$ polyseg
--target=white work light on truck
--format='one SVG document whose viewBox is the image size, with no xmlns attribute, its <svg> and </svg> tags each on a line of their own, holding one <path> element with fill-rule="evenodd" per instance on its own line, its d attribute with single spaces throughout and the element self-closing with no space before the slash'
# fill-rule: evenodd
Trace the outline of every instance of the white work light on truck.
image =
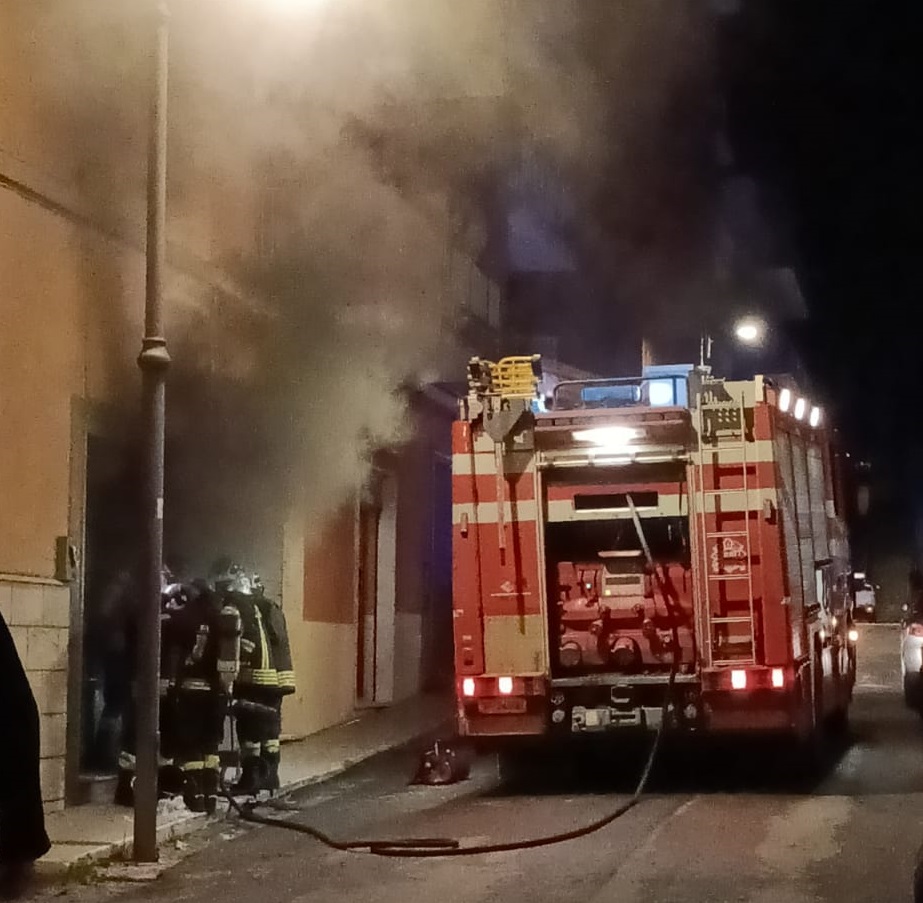
<svg viewBox="0 0 923 903">
<path fill-rule="evenodd" d="M 573 431 L 572 436 L 575 441 L 591 443 L 596 446 L 610 450 L 621 450 L 627 448 L 633 439 L 637 437 L 638 430 L 630 427 L 620 426 L 612 426 Z"/>
<path fill-rule="evenodd" d="M 464 697 L 473 697 L 475 694 L 475 679 L 468 677 L 462 681 L 462 689 Z"/>
<path fill-rule="evenodd" d="M 821 421 L 821 408 L 814 406 L 811 410 L 809 420 L 810 426 L 815 428 L 818 427 Z"/>
<path fill-rule="evenodd" d="M 651 380 L 648 386 L 649 402 L 652 407 L 670 406 L 675 404 L 674 393 L 674 384 L 672 380 Z"/>
<path fill-rule="evenodd" d="M 731 685 L 734 690 L 742 690 L 746 689 L 747 683 L 747 672 L 744 670 L 731 670 Z"/>
<path fill-rule="evenodd" d="M 513 681 L 512 677 L 506 676 L 498 678 L 498 689 L 501 695 L 510 695 L 513 691 Z"/>
<path fill-rule="evenodd" d="M 803 420 L 808 402 L 803 398 L 799 398 L 796 402 L 794 410 L 794 415 L 797 420 Z"/>
<path fill-rule="evenodd" d="M 792 394 L 789 388 L 782 388 L 779 398 L 779 408 L 783 413 L 787 413 L 791 407 L 792 399 Z"/>
</svg>

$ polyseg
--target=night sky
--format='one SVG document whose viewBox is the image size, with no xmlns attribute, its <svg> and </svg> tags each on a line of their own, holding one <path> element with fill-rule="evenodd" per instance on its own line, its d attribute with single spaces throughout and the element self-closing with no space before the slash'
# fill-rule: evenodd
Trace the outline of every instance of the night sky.
<svg viewBox="0 0 923 903">
<path fill-rule="evenodd" d="M 736 149 L 744 165 L 759 176 L 785 213 L 793 258 L 810 314 L 798 337 L 808 366 L 826 393 L 846 449 L 871 462 L 873 507 L 862 534 L 870 537 L 871 556 L 921 554 L 923 511 L 923 418 L 918 414 L 923 371 L 919 311 L 921 282 L 915 231 L 920 193 L 921 150 L 919 14 L 910 3 L 808 2 L 801 0 L 746 2 L 746 11 L 724 38 L 730 119 Z"/>
<path fill-rule="evenodd" d="M 787 208 L 794 257 L 811 316 L 802 337 L 809 364 L 837 403 L 839 424 L 854 448 L 871 456 L 878 465 L 905 464 L 919 453 L 923 427 L 914 410 L 921 373 L 918 305 L 920 278 L 912 226 L 916 218 L 920 183 L 919 46 L 914 46 L 914 15 L 908 3 L 827 3 L 775 0 L 750 4 L 728 46 L 732 127 L 739 153 Z"/>
</svg>

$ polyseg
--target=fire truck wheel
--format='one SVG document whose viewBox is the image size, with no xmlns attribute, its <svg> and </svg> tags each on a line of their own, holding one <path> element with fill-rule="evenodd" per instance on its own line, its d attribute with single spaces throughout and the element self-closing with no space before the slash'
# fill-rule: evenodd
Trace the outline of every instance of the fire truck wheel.
<svg viewBox="0 0 923 903">
<path fill-rule="evenodd" d="M 923 847 L 917 853 L 915 870 L 913 876 L 913 899 L 914 903 L 923 903 Z"/>
<path fill-rule="evenodd" d="M 918 675 L 905 674 L 903 678 L 903 690 L 905 705 L 910 708 L 917 710 L 923 713 L 923 691 L 923 685 Z"/>
<path fill-rule="evenodd" d="M 499 780 L 505 788 L 519 789 L 563 782 L 565 785 L 574 781 L 578 773 L 579 756 L 572 751 L 569 755 L 562 752 L 523 747 L 501 750 L 497 754 Z"/>
<path fill-rule="evenodd" d="M 497 764 L 500 783 L 504 786 L 518 786 L 528 780 L 529 774 L 533 769 L 529 767 L 528 758 L 519 750 L 501 750 L 497 755 Z"/>
<path fill-rule="evenodd" d="M 797 771 L 802 778 L 813 780 L 821 775 L 827 755 L 827 729 L 828 723 L 824 717 L 823 700 L 823 676 L 821 655 L 819 650 L 815 650 L 815 655 L 812 664 L 810 679 L 810 710 L 811 724 L 807 733 L 800 738 L 797 744 Z"/>
<path fill-rule="evenodd" d="M 816 649 L 812 665 L 812 705 L 814 733 L 822 733 L 824 725 L 824 679 L 822 653 L 820 649 Z"/>
<path fill-rule="evenodd" d="M 845 703 L 832 713 L 828 721 L 828 726 L 830 730 L 835 736 L 840 737 L 846 735 L 849 731 L 849 713 L 848 704 Z"/>
</svg>

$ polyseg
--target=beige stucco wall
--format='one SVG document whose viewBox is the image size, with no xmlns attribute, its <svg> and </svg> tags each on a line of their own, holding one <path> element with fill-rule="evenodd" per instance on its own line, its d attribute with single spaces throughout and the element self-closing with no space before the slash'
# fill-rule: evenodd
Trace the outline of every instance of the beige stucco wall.
<svg viewBox="0 0 923 903">
<path fill-rule="evenodd" d="M 347 567 L 344 581 L 338 578 L 345 575 L 338 565 L 353 558 L 353 549 L 348 530 L 340 528 L 332 538 L 308 533 L 306 521 L 298 510 L 290 513 L 284 532 L 283 579 L 283 605 L 290 637 L 297 688 L 296 693 L 285 700 L 283 714 L 283 732 L 286 737 L 301 737 L 348 719 L 355 710 L 356 634 L 352 578 Z M 338 594 L 336 609 L 320 620 L 315 606 L 305 606 L 305 587 L 317 573 L 326 559 L 332 593 L 338 585 L 346 590 Z M 312 574 L 306 573 L 306 557 Z"/>
<path fill-rule="evenodd" d="M 53 577 L 55 537 L 68 535 L 73 399 L 90 398 L 102 404 L 119 398 L 134 402 L 137 383 L 128 336 L 136 327 L 142 283 L 141 255 L 127 251 L 116 243 L 10 191 L 0 188 L 0 422 L 3 426 L 3 440 L 0 444 L 0 496 L 5 510 L 16 510 L 17 516 L 0 518 L 0 573 Z M 126 309 L 126 316 L 104 318 L 94 304 L 97 297 L 115 294 L 113 301 Z"/>
<path fill-rule="evenodd" d="M 0 517 L 0 572 L 49 577 L 54 573 L 54 536 L 67 534 L 69 486 L 70 402 L 72 391 L 83 389 L 77 337 L 83 333 L 69 261 L 73 231 L 11 193 L 0 191 L 0 423 L 4 424 L 0 453 L 0 496 L 5 511 L 16 511 L 16 517 Z"/>
<path fill-rule="evenodd" d="M 298 691 L 285 701 L 283 732 L 288 737 L 303 736 L 351 718 L 356 708 L 358 638 L 357 523 L 359 507 L 354 500 L 346 500 L 338 512 L 330 512 L 321 524 L 309 522 L 295 506 L 286 521 L 283 557 L 283 603 L 291 641 Z M 433 465 L 436 452 L 448 452 L 450 412 L 425 406 L 413 409 L 411 439 L 380 463 L 396 480 L 396 580 L 393 659 L 393 701 L 404 700 L 420 692 L 424 683 L 428 624 L 432 567 L 431 530 L 434 500 Z"/>
</svg>

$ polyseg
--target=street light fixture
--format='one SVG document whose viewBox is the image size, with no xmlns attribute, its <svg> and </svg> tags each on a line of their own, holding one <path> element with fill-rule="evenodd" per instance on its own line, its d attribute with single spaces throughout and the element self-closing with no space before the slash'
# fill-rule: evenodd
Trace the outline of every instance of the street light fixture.
<svg viewBox="0 0 923 903">
<path fill-rule="evenodd" d="M 745 345 L 753 347 L 761 345 L 764 340 L 766 332 L 766 326 L 764 322 L 758 319 L 749 317 L 736 322 L 734 329 L 734 333 L 738 341 Z"/>
</svg>

